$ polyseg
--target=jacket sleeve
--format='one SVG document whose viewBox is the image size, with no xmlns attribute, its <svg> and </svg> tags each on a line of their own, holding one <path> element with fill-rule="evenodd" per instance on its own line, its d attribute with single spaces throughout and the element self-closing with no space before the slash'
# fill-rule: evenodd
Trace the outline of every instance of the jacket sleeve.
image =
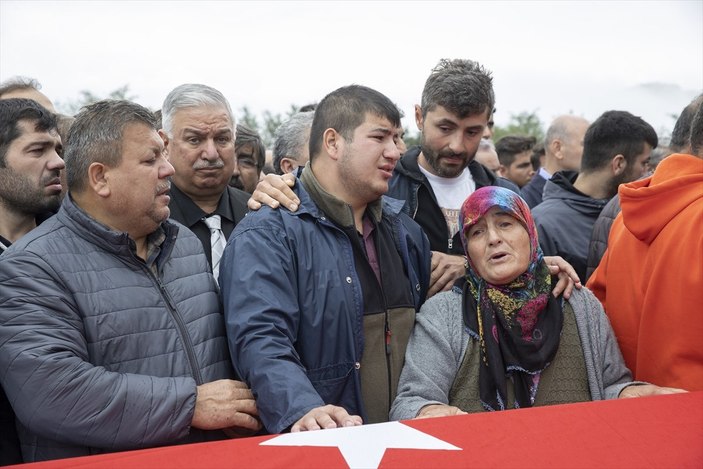
<svg viewBox="0 0 703 469">
<path fill-rule="evenodd" d="M 300 317 L 297 295 L 296 261 L 294 253 L 287 243 L 283 228 L 258 218 L 253 221 L 250 214 L 235 230 L 224 252 L 221 271 L 221 282 L 228 338 L 233 363 L 238 373 L 251 388 L 256 398 L 260 416 L 267 430 L 273 433 L 281 433 L 313 408 L 325 405 L 308 378 L 295 347 Z"/>
<path fill-rule="evenodd" d="M 400 378 L 397 395 L 390 412 L 391 420 L 414 419 L 423 407 L 434 404 L 448 404 L 450 389 L 458 371 L 468 338 L 462 335 L 463 325 L 461 317 L 461 296 L 453 291 L 438 294 L 428 300 L 417 315 L 417 320 L 407 347 L 404 366 Z"/>
<path fill-rule="evenodd" d="M 590 278 L 602 259 L 607 248 L 610 230 L 616 217 L 620 210 L 619 197 L 617 194 L 604 208 L 595 222 L 589 246 L 589 250 L 587 264 L 586 283 Z"/>
<path fill-rule="evenodd" d="M 187 377 L 173 378 L 111 372 L 91 363 L 81 314 L 61 278 L 38 256 L 26 251 L 6 252 L 0 261 L 0 379 L 19 421 L 32 432 L 42 437 L 69 444 L 116 450 L 174 443 L 188 435 L 196 398 L 195 380 Z"/>
<path fill-rule="evenodd" d="M 582 341 L 584 356 L 589 376 L 590 389 L 593 400 L 613 399 L 618 397 L 621 390 L 632 384 L 639 384 L 632 381 L 632 374 L 625 364 L 614 333 L 600 302 L 588 289 L 574 292 L 569 301 L 573 307 Z"/>
</svg>

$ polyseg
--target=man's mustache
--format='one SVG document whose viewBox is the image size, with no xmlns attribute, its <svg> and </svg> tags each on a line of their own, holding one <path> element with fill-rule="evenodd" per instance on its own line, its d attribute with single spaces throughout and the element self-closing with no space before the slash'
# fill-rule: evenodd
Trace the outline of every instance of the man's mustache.
<svg viewBox="0 0 703 469">
<path fill-rule="evenodd" d="M 193 170 L 208 169 L 220 169 L 224 167 L 224 163 L 221 159 L 213 162 L 205 160 L 198 160 L 193 166 Z"/>
</svg>

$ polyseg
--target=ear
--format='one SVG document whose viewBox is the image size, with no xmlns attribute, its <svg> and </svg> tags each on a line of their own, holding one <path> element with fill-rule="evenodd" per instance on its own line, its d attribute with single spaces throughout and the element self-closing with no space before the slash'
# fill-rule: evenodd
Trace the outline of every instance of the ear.
<svg viewBox="0 0 703 469">
<path fill-rule="evenodd" d="M 340 157 L 341 153 L 341 147 L 343 140 L 342 136 L 333 128 L 327 128 L 323 134 L 323 148 L 326 152 L 332 159 L 336 160 Z"/>
<path fill-rule="evenodd" d="M 554 139 L 550 144 L 552 151 L 552 152 L 559 160 L 563 159 L 563 155 L 561 153 L 562 142 L 558 139 Z"/>
<path fill-rule="evenodd" d="M 422 109 L 419 105 L 415 105 L 415 119 L 417 127 L 420 132 L 422 132 L 424 124 L 423 114 L 422 113 Z"/>
<path fill-rule="evenodd" d="M 291 158 L 285 157 L 283 157 L 280 162 L 280 167 L 283 174 L 294 172 L 298 165 L 297 161 Z"/>
<path fill-rule="evenodd" d="M 496 172 L 496 175 L 501 177 L 505 177 L 506 172 L 507 168 L 504 165 L 500 164 Z"/>
<path fill-rule="evenodd" d="M 623 173 L 627 166 L 627 162 L 623 154 L 618 154 L 612 158 L 611 163 L 611 168 L 613 175 L 617 176 Z"/>
<path fill-rule="evenodd" d="M 164 143 L 164 152 L 166 153 L 168 150 L 169 139 L 167 135 L 163 129 L 158 130 L 158 132 L 159 135 L 162 139 Z"/>
<path fill-rule="evenodd" d="M 109 185 L 108 172 L 109 168 L 103 164 L 95 162 L 91 164 L 88 170 L 88 184 L 97 195 L 104 198 L 109 196 L 111 192 Z"/>
</svg>

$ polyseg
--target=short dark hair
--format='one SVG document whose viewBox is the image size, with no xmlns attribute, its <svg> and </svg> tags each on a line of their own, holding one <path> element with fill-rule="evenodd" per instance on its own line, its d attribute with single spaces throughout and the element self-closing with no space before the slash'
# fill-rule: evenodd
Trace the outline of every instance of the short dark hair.
<svg viewBox="0 0 703 469">
<path fill-rule="evenodd" d="M 235 152 L 244 145 L 251 144 L 252 146 L 253 154 L 256 160 L 257 167 L 257 171 L 261 171 L 265 163 L 266 155 L 266 150 L 263 141 L 257 132 L 244 124 L 236 124 L 235 148 Z"/>
<path fill-rule="evenodd" d="M 581 171 L 586 172 L 600 169 L 609 163 L 615 155 L 622 154 L 629 165 L 635 157 L 643 152 L 645 142 L 654 148 L 658 145 L 658 138 L 653 127 L 641 118 L 626 111 L 607 111 L 589 126 L 585 134 L 583 155 L 581 165 Z"/>
<path fill-rule="evenodd" d="M 699 105 L 697 110 L 692 120 L 690 131 L 690 139 L 691 153 L 702 158 L 703 158 L 703 105 Z"/>
<path fill-rule="evenodd" d="M 315 110 L 317 105 L 317 103 L 311 103 L 301 106 L 298 112 L 310 112 Z"/>
<path fill-rule="evenodd" d="M 323 135 L 326 130 L 330 128 L 334 129 L 346 140 L 351 141 L 355 129 L 365 121 L 367 113 L 388 119 L 393 126 L 400 127 L 401 123 L 400 111 L 392 101 L 380 92 L 361 85 L 350 85 L 336 90 L 327 95 L 317 106 L 311 128 L 309 147 L 310 161 L 321 151 Z"/>
<path fill-rule="evenodd" d="M 538 171 L 541 166 L 541 157 L 545 156 L 546 154 L 545 146 L 543 140 L 535 144 L 532 150 L 531 161 L 532 166 L 534 171 Z"/>
<path fill-rule="evenodd" d="M 33 122 L 37 131 L 48 131 L 54 129 L 58 131 L 56 118 L 54 114 L 33 100 L 24 98 L 12 98 L 0 100 L 0 167 L 6 167 L 6 155 L 9 148 L 13 141 L 22 135 L 18 125 L 20 121 L 25 120 Z"/>
<path fill-rule="evenodd" d="M 480 114 L 487 111 L 489 116 L 493 113 L 495 101 L 491 73 L 475 61 L 462 59 L 442 59 L 434 69 L 427 79 L 423 90 L 421 103 L 423 117 L 428 112 L 433 110 L 438 106 L 442 106 L 462 119 L 469 116 Z"/>
<path fill-rule="evenodd" d="M 495 147 L 501 165 L 508 167 L 514 162 L 516 155 L 533 149 L 536 143 L 536 138 L 531 136 L 509 135 L 497 140 Z"/>
<path fill-rule="evenodd" d="M 70 128 L 64 148 L 64 156 L 68 186 L 71 191 L 80 192 L 85 188 L 89 166 L 94 162 L 98 162 L 113 167 L 119 166 L 122 158 L 122 141 L 124 129 L 127 125 L 135 123 L 143 124 L 157 131 L 154 114 L 150 110 L 138 104 L 124 100 L 102 100 L 84 107 L 76 116 L 75 120 Z"/>
<path fill-rule="evenodd" d="M 690 140 L 691 128 L 694 116 L 703 102 L 703 94 L 701 94 L 690 103 L 683 109 L 676 122 L 671 136 L 670 147 L 675 153 L 683 151 L 689 146 Z"/>
</svg>

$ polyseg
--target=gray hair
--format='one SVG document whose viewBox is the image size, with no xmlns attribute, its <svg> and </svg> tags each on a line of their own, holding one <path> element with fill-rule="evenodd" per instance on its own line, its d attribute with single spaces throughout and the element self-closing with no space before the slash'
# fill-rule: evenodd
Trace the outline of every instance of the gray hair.
<svg viewBox="0 0 703 469">
<path fill-rule="evenodd" d="M 423 91 L 421 104 L 423 117 L 428 112 L 432 111 L 438 106 L 442 106 L 462 119 L 471 115 L 480 114 L 487 111 L 489 116 L 493 113 L 495 101 L 491 73 L 475 61 L 463 59 L 442 59 L 434 69 L 426 81 Z"/>
<path fill-rule="evenodd" d="M 138 104 L 129 101 L 119 100 L 103 100 L 87 106 L 79 112 L 70 128 L 64 148 L 64 157 L 68 186 L 71 192 L 79 192 L 85 189 L 88 176 L 88 169 L 92 163 L 97 162 L 112 167 L 118 166 L 122 158 L 122 142 L 124 129 L 129 124 L 143 124 L 155 130 L 156 126 L 154 115 L 150 110 Z"/>
<path fill-rule="evenodd" d="M 17 90 L 29 89 L 33 89 L 39 91 L 41 87 L 40 83 L 36 79 L 20 76 L 16 76 L 7 80 L 0 85 L 0 96 L 7 93 Z"/>
<path fill-rule="evenodd" d="M 184 84 L 177 87 L 170 92 L 166 98 L 161 109 L 162 115 L 162 128 L 169 137 L 172 138 L 172 128 L 174 115 L 181 109 L 192 107 L 216 107 L 225 109 L 232 124 L 234 130 L 236 123 L 228 101 L 221 92 L 211 87 L 201 84 Z"/>
<path fill-rule="evenodd" d="M 282 158 L 286 157 L 296 159 L 302 154 L 308 139 L 306 137 L 312 125 L 314 115 L 314 111 L 308 111 L 304 112 L 299 112 L 293 115 L 279 126 L 275 133 L 275 140 L 273 150 L 273 166 L 276 174 L 283 174 L 280 165 Z"/>
<path fill-rule="evenodd" d="M 570 138 L 570 130 L 573 123 L 577 121 L 582 121 L 588 123 L 588 121 L 584 118 L 572 115 L 562 115 L 554 119 L 547 130 L 545 135 L 544 144 L 545 152 L 549 147 L 550 143 L 555 140 L 566 141 Z"/>
</svg>

